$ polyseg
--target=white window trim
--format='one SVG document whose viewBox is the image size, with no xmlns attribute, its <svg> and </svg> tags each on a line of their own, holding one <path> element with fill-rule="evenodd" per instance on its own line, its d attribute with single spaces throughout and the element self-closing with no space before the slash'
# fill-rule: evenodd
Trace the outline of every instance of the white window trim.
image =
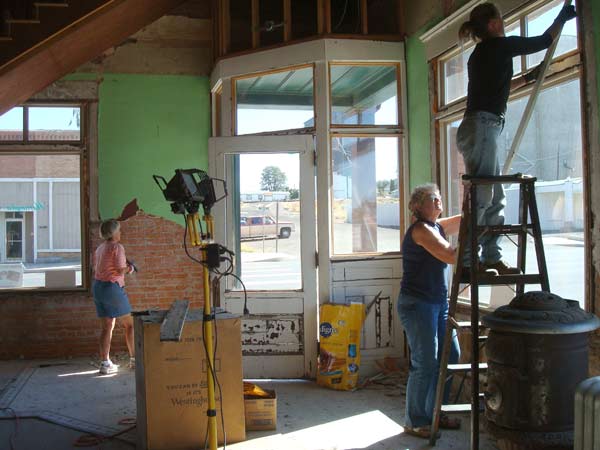
<svg viewBox="0 0 600 450">
<path fill-rule="evenodd" d="M 331 281 L 330 267 L 333 259 L 386 259 L 391 256 L 385 253 L 372 255 L 360 254 L 330 257 L 333 241 L 331 222 L 331 207 L 329 197 L 332 188 L 331 179 L 331 150 L 330 145 L 332 132 L 349 133 L 348 128 L 332 129 L 330 121 L 329 63 L 395 63 L 400 65 L 399 95 L 405 94 L 401 100 L 398 114 L 402 126 L 393 131 L 399 136 L 399 144 L 402 151 L 399 161 L 399 184 L 403 187 L 404 196 L 401 200 L 403 207 L 400 211 L 401 217 L 408 217 L 409 151 L 407 119 L 405 46 L 403 42 L 391 42 L 351 39 L 320 39 L 218 60 L 211 74 L 211 92 L 215 92 L 221 87 L 221 110 L 220 125 L 222 137 L 232 136 L 232 110 L 235 99 L 232 98 L 231 80 L 236 77 L 258 74 L 282 68 L 310 64 L 314 65 L 315 128 L 313 132 L 316 142 L 316 149 L 327 149 L 316 153 L 317 207 L 317 219 L 320 224 L 327 223 L 328 233 L 318 233 L 318 277 L 320 302 L 329 301 Z M 390 133 L 389 127 L 380 127 L 387 130 L 386 135 Z M 359 129 L 363 133 L 368 129 Z"/>
</svg>

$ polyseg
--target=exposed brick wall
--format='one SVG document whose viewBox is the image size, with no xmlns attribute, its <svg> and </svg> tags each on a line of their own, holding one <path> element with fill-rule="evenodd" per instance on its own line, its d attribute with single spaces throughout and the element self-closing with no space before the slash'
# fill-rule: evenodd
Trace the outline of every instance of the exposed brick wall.
<svg viewBox="0 0 600 450">
<path fill-rule="evenodd" d="M 43 358 L 96 355 L 98 351 L 99 325 L 90 291 L 84 292 L 22 292 L 0 293 L 0 359 L 29 358 Z M 186 257 L 182 244 L 183 227 L 171 221 L 138 211 L 136 215 L 121 223 L 122 241 L 129 259 L 134 260 L 139 269 L 138 273 L 126 277 L 126 290 L 134 310 L 156 308 L 167 309 L 176 298 L 192 300 L 191 307 L 198 308 L 203 305 L 202 276 L 201 267 Z M 113 338 L 112 353 L 126 350 L 122 331 L 117 324 Z M 95 249 L 100 242 L 96 226 L 91 229 L 91 249 Z"/>
<path fill-rule="evenodd" d="M 2 155 L 0 158 L 0 178 L 30 178 L 34 177 L 47 178 L 51 178 L 55 177 L 62 178 L 78 178 L 80 175 L 79 156 L 73 155 Z"/>
</svg>

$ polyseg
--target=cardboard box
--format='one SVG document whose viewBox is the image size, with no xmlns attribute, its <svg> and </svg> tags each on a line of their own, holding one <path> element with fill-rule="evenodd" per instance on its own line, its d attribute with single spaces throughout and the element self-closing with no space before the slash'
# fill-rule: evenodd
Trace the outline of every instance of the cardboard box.
<svg viewBox="0 0 600 450">
<path fill-rule="evenodd" d="M 245 425 L 247 431 L 270 430 L 275 430 L 277 423 L 277 400 L 275 390 L 264 390 L 271 395 L 267 398 L 253 397 L 245 396 L 244 400 L 245 412 Z"/>
<path fill-rule="evenodd" d="M 136 378 L 138 448 L 152 450 L 172 450 L 204 448 L 207 426 L 207 364 L 202 336 L 202 310 L 191 310 L 187 316 L 180 342 L 160 342 L 160 325 L 167 311 L 158 311 L 135 316 Z M 239 317 L 228 314 L 218 314 L 216 322 L 218 341 L 215 365 L 217 376 L 222 388 L 224 420 L 228 443 L 243 441 L 245 437 L 241 339 L 241 321 Z M 223 443 L 223 432 L 221 424 L 219 393 L 216 389 L 216 403 L 219 444 Z"/>
</svg>

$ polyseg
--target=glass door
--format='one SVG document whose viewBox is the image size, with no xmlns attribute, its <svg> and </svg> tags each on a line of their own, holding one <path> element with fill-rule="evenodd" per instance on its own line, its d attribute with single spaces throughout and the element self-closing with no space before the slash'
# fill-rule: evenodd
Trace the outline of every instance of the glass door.
<svg viewBox="0 0 600 450">
<path fill-rule="evenodd" d="M 242 340 L 244 359 L 244 377 L 290 378 L 315 375 L 314 366 L 316 359 L 317 303 L 315 251 L 316 247 L 314 155 L 312 136 L 243 136 L 210 139 L 210 170 L 212 175 L 226 180 L 229 195 L 226 201 L 215 205 L 215 238 L 234 252 L 234 270 L 239 279 L 231 277 L 222 286 L 221 305 L 231 312 L 243 313 L 246 300 L 249 313 L 242 318 Z"/>
<path fill-rule="evenodd" d="M 24 232 L 22 213 L 6 213 L 5 228 L 5 240 L 6 238 L 5 250 L 6 254 L 4 259 L 9 260 L 23 261 L 25 252 L 24 249 Z"/>
</svg>

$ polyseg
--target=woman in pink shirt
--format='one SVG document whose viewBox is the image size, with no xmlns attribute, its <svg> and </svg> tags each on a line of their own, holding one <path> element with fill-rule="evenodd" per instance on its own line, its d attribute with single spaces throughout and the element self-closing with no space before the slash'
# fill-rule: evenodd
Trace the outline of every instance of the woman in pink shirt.
<svg viewBox="0 0 600 450">
<path fill-rule="evenodd" d="M 113 219 L 102 222 L 100 229 L 100 235 L 105 240 L 96 250 L 94 254 L 94 272 L 93 293 L 97 314 L 101 321 L 100 352 L 101 359 L 100 374 L 106 374 L 118 372 L 118 365 L 112 363 L 109 356 L 111 341 L 116 319 L 124 326 L 126 342 L 130 356 L 130 367 L 134 367 L 134 346 L 133 323 L 130 304 L 127 295 L 124 290 L 124 274 L 134 272 L 134 266 L 127 261 L 123 245 L 119 243 L 121 234 L 119 222 Z"/>
</svg>

